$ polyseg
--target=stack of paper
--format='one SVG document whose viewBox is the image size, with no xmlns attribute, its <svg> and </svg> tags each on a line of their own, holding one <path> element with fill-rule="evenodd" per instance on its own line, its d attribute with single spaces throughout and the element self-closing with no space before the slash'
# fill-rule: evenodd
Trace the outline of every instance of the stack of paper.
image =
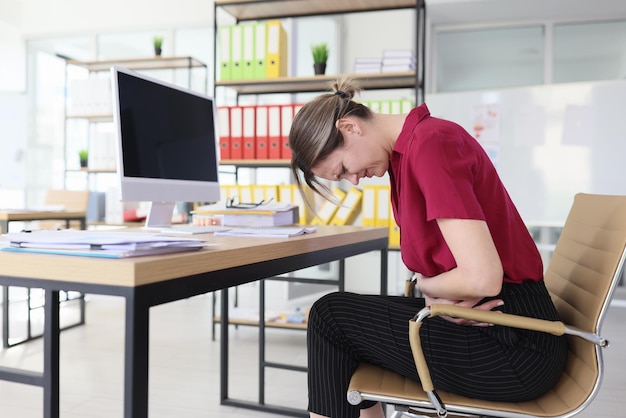
<svg viewBox="0 0 626 418">
<path fill-rule="evenodd" d="M 264 227 L 292 225 L 298 223 L 299 219 L 299 207 L 294 204 L 286 202 L 271 202 L 264 204 L 257 205 L 247 208 L 243 205 L 235 205 L 235 207 L 227 207 L 223 202 L 218 204 L 199 206 L 194 213 L 194 218 L 203 215 L 222 215 L 222 225 L 227 226 Z"/>
<path fill-rule="evenodd" d="M 121 232 L 102 232 L 78 230 L 41 230 L 32 232 L 10 233 L 2 236 L 7 239 L 8 245 L 2 248 L 3 251 L 43 253 L 48 254 L 70 255 L 111 258 L 120 258 L 195 250 L 205 247 L 205 243 L 200 239 L 171 237 L 157 234 Z"/>
</svg>

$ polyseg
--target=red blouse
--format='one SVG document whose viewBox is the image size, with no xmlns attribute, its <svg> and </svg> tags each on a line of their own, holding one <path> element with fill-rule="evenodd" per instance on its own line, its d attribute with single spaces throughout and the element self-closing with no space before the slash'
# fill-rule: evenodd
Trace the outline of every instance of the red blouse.
<svg viewBox="0 0 626 418">
<path fill-rule="evenodd" d="M 401 231 L 401 254 L 406 267 L 429 278 L 456 267 L 456 263 L 436 223 L 436 218 L 474 219 L 486 221 L 503 265 L 505 282 L 518 283 L 526 279 L 538 281 L 543 279 L 543 267 L 540 255 L 535 244 L 490 160 L 479 143 L 466 131 L 456 123 L 432 117 L 426 105 L 422 104 L 409 113 L 392 152 L 389 171 L 391 182 L 392 205 L 396 221 Z"/>
</svg>

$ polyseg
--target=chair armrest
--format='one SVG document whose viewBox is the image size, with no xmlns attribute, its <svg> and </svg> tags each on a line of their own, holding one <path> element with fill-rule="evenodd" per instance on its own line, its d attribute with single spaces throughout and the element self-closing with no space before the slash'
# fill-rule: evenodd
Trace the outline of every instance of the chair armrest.
<svg viewBox="0 0 626 418">
<path fill-rule="evenodd" d="M 472 320 L 499 325 L 544 332 L 559 336 L 564 334 L 566 329 L 565 325 L 560 321 L 555 321 L 545 320 L 504 313 L 496 311 L 488 311 L 465 307 L 447 304 L 433 304 L 430 308 L 430 313 L 429 317 L 442 316 L 447 316 Z"/>
</svg>

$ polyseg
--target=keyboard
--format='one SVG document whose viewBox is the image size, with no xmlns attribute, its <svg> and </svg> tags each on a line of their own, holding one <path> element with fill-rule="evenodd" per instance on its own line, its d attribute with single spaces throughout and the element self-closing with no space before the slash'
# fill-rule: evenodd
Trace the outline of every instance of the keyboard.
<svg viewBox="0 0 626 418">
<path fill-rule="evenodd" d="M 231 229 L 230 227 L 211 225 L 203 226 L 188 224 L 184 224 L 180 225 L 173 225 L 169 227 L 160 228 L 160 233 L 171 234 L 205 234 L 218 232 L 225 231 Z"/>
</svg>

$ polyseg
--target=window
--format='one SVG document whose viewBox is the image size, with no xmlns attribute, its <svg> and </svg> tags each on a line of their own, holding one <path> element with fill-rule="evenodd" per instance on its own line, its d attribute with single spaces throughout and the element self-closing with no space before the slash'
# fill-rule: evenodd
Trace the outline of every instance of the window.
<svg viewBox="0 0 626 418">
<path fill-rule="evenodd" d="M 446 92 L 514 87 L 540 84 L 544 83 L 544 26 L 534 26 L 530 27 L 498 28 L 443 32 L 436 33 L 436 92 Z"/>
<path fill-rule="evenodd" d="M 610 22 L 603 22 L 555 25 L 554 30 L 553 82 L 557 83 L 587 81 L 618 79 L 626 77 L 626 21 L 614 21 Z"/>
</svg>

